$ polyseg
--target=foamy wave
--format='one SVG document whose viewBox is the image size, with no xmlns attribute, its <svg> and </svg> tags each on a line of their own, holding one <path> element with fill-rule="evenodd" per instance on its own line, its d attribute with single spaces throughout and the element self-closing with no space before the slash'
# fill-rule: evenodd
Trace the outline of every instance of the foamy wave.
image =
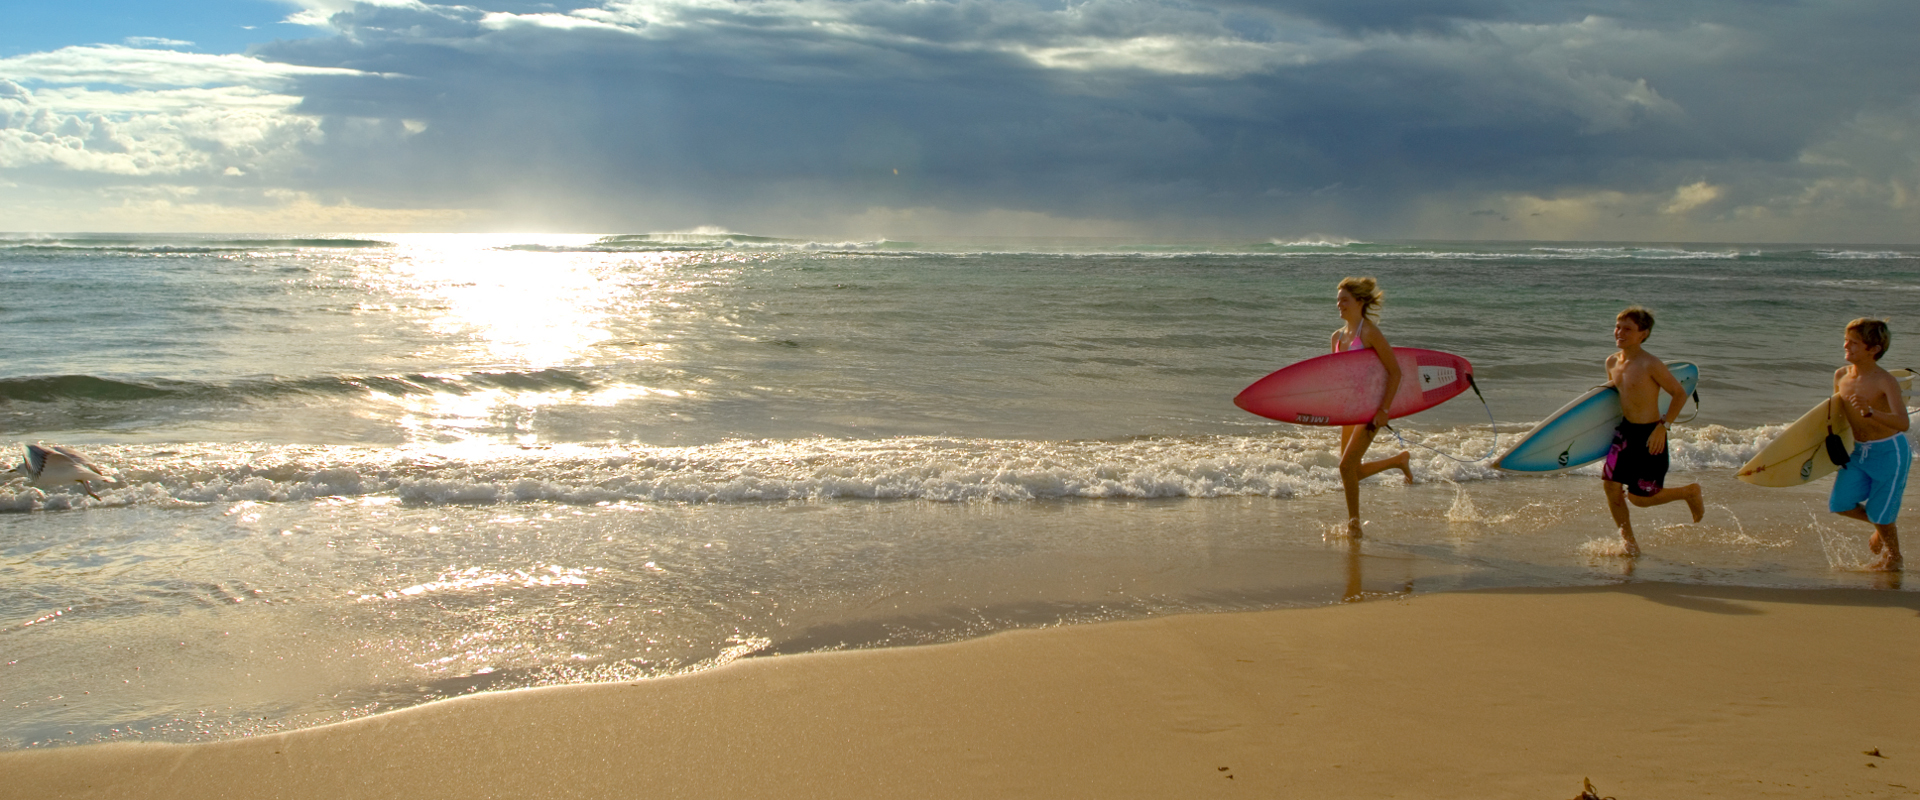
<svg viewBox="0 0 1920 800">
<path fill-rule="evenodd" d="M 379 375 L 333 375 L 241 380 L 225 382 L 201 382 L 159 379 L 139 381 L 88 375 L 42 375 L 0 379 L 0 402 L 62 403 L 76 401 L 202 400 L 213 401 L 270 398 L 296 394 L 401 396 L 439 394 L 461 395 L 500 390 L 524 392 L 590 392 L 604 389 L 596 375 L 556 368 L 522 371 L 483 371 L 441 374 L 427 373 Z"/>
<path fill-rule="evenodd" d="M 1545 258 L 1590 260 L 1595 259 L 1671 260 L 1727 260 L 1763 256 L 1762 250 L 1738 250 L 1710 251 L 1655 247 L 1619 246 L 1575 247 L 1542 247 L 1532 248 L 1531 253 Z"/>
<path fill-rule="evenodd" d="M 1915 259 L 1920 258 L 1920 253 L 1884 250 L 1874 251 L 1848 250 L 1815 250 L 1815 255 L 1821 258 L 1841 260 L 1888 259 Z"/>
<path fill-rule="evenodd" d="M 588 245 L 524 243 L 501 246 L 500 250 L 552 253 L 634 253 L 699 250 L 751 250 L 773 252 L 868 252 L 887 248 L 890 243 L 885 240 L 848 240 L 826 241 L 755 236 L 722 232 L 687 232 L 682 233 L 633 234 L 603 237 Z"/>
<path fill-rule="evenodd" d="M 1706 252 L 1702 251 L 1651 251 L 1643 249 L 1535 248 L 1524 251 L 1498 250 L 1380 250 L 1275 252 L 1266 255 L 1278 258 L 1328 257 L 1361 258 L 1373 260 L 1494 261 L 1583 261 L 1606 260 L 1643 261 L 1694 260 L 1734 260 L 1763 256 L 1757 251 Z"/>
<path fill-rule="evenodd" d="M 1326 248 L 1368 244 L 1364 241 L 1345 237 L 1316 235 L 1292 240 L 1273 239 L 1269 240 L 1269 244 L 1280 247 Z"/>
<path fill-rule="evenodd" d="M 385 496 L 418 505 L 487 505 L 538 501 L 582 505 L 628 503 L 735 503 L 840 499 L 951 502 L 1020 502 L 1056 499 L 1122 499 L 1314 496 L 1339 489 L 1338 462 L 1331 431 L 1288 428 L 1264 435 L 1063 442 L 929 438 L 846 440 L 743 441 L 679 448 L 570 445 L 540 448 L 482 445 L 435 449 L 235 445 L 208 445 L 163 450 L 152 446 L 85 448 L 95 459 L 119 469 L 120 483 L 94 487 L 100 501 L 69 491 L 42 492 L 15 482 L 0 490 L 0 512 L 47 511 L 86 506 L 182 506 L 235 502 L 301 502 L 333 497 Z M 1487 428 L 1408 432 L 1416 478 L 1460 483 L 1518 477 L 1493 470 L 1483 458 L 1497 444 Z M 1677 431 L 1671 460 L 1677 472 L 1734 469 L 1785 426 L 1738 429 L 1711 425 Z M 1373 450 L 1382 456 L 1397 449 L 1397 442 L 1384 438 Z M 1503 430 L 1499 444 L 1509 444 L 1517 431 Z M 1573 472 L 1598 475 L 1598 463 Z"/>
<path fill-rule="evenodd" d="M 54 236 L 0 237 L 0 249 L 90 252 L 159 255 L 209 254 L 266 250 L 350 249 L 387 248 L 393 246 L 391 242 L 373 239 L 347 238 L 252 238 L 220 239 L 187 237 L 183 238 L 169 238 L 164 235 L 120 237 L 66 237 Z"/>
</svg>

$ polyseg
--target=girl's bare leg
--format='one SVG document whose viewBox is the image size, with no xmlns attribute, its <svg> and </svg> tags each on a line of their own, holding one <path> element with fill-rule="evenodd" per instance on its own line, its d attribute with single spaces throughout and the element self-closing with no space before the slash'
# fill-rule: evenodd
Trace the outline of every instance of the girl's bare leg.
<svg viewBox="0 0 1920 800">
<path fill-rule="evenodd" d="M 1348 514 L 1348 531 L 1350 536 L 1357 537 L 1361 536 L 1361 523 L 1359 515 L 1359 469 L 1365 452 L 1371 443 L 1371 431 L 1365 431 L 1364 426 L 1343 426 L 1341 432 L 1341 458 L 1339 468 Z"/>
<path fill-rule="evenodd" d="M 1402 471 L 1405 483 L 1410 484 L 1414 482 L 1410 467 L 1410 452 L 1404 451 L 1388 458 L 1360 464 L 1359 477 L 1363 479 L 1390 469 L 1398 469 Z"/>
</svg>

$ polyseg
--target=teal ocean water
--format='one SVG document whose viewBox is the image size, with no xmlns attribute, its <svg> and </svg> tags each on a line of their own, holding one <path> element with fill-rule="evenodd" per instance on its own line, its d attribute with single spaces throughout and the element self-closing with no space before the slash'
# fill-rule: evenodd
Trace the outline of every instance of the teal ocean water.
<svg viewBox="0 0 1920 800">
<path fill-rule="evenodd" d="M 1913 586 L 1862 572 L 1864 532 L 1824 512 L 1825 485 L 1761 491 L 1732 480 L 1733 469 L 1828 391 L 1846 320 L 1877 315 L 1894 325 L 1888 366 L 1920 366 L 1920 247 L 1403 242 L 828 242 L 693 232 L 635 235 L 0 235 L 0 422 L 12 447 L 38 440 L 77 446 L 118 473 L 99 496 L 0 485 L 0 748 L 117 739 L 197 740 L 324 723 L 476 690 L 670 675 L 761 654 L 944 641 L 1003 629 L 1174 613 L 1324 603 L 1417 591 L 1656 580 L 1805 589 Z M 1239 389 L 1280 366 L 1321 353 L 1338 321 L 1333 286 L 1345 275 L 1376 275 L 1387 292 L 1381 327 L 1396 345 L 1453 351 L 1473 361 L 1485 406 L 1470 394 L 1397 424 L 1414 447 L 1415 486 L 1375 477 L 1362 490 L 1368 535 L 1357 543 L 1323 536 L 1341 517 L 1332 432 L 1257 419 L 1231 405 Z M 1635 511 L 1646 558 L 1616 558 L 1594 471 L 1513 477 L 1474 461 L 1604 378 L 1614 312 L 1632 303 L 1655 311 L 1652 353 L 1701 365 L 1699 414 L 1676 435 L 1674 480 L 1707 487 L 1709 517 L 1691 526 L 1678 506 Z"/>
</svg>

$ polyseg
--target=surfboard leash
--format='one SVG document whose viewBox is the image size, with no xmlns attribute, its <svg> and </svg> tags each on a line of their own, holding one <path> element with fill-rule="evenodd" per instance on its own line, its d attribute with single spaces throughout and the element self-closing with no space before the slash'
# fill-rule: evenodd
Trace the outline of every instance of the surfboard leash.
<svg viewBox="0 0 1920 800">
<path fill-rule="evenodd" d="M 1696 419 L 1700 413 L 1701 399 L 1698 388 L 1691 393 L 1694 404 L 1693 412 L 1685 419 L 1681 420 L 1676 420 L 1674 424 L 1682 424 L 1689 423 Z"/>
<path fill-rule="evenodd" d="M 1493 432 L 1493 442 L 1486 454 L 1478 458 L 1469 460 L 1455 457 L 1445 452 L 1418 442 L 1409 442 L 1390 422 L 1385 426 L 1387 430 L 1393 433 L 1398 441 L 1404 446 L 1420 447 L 1457 463 L 1478 463 L 1492 457 L 1498 450 L 1499 435 L 1496 421 L 1489 405 L 1470 372 L 1465 376 L 1468 384 L 1487 412 L 1490 426 Z"/>
</svg>

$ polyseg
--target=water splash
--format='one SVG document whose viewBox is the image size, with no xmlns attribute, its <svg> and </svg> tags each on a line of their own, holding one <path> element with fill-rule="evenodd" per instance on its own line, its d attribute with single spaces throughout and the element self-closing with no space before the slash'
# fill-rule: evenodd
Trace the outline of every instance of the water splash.
<svg viewBox="0 0 1920 800">
<path fill-rule="evenodd" d="M 1809 529 L 1819 536 L 1822 549 L 1829 567 L 1837 571 L 1854 572 L 1868 572 L 1872 557 L 1865 546 L 1864 541 L 1852 535 L 1830 527 L 1820 522 L 1818 517 L 1810 513 Z"/>
<path fill-rule="evenodd" d="M 1789 549 L 1794 543 L 1794 537 L 1771 540 L 1762 539 L 1749 533 L 1740 519 L 1730 506 L 1715 503 L 1707 505 L 1732 521 L 1732 529 L 1704 520 L 1700 523 L 1684 522 L 1660 526 L 1659 531 L 1666 540 L 1684 540 L 1728 547 L 1759 549 Z"/>
<path fill-rule="evenodd" d="M 1456 492 L 1454 500 L 1445 515 L 1446 520 L 1450 523 L 1478 523 L 1484 521 L 1480 513 L 1465 490 L 1455 485 Z"/>
<path fill-rule="evenodd" d="M 1626 542 L 1616 535 L 1608 537 L 1588 539 L 1576 548 L 1576 554 L 1586 558 L 1620 558 L 1629 557 Z"/>
</svg>

